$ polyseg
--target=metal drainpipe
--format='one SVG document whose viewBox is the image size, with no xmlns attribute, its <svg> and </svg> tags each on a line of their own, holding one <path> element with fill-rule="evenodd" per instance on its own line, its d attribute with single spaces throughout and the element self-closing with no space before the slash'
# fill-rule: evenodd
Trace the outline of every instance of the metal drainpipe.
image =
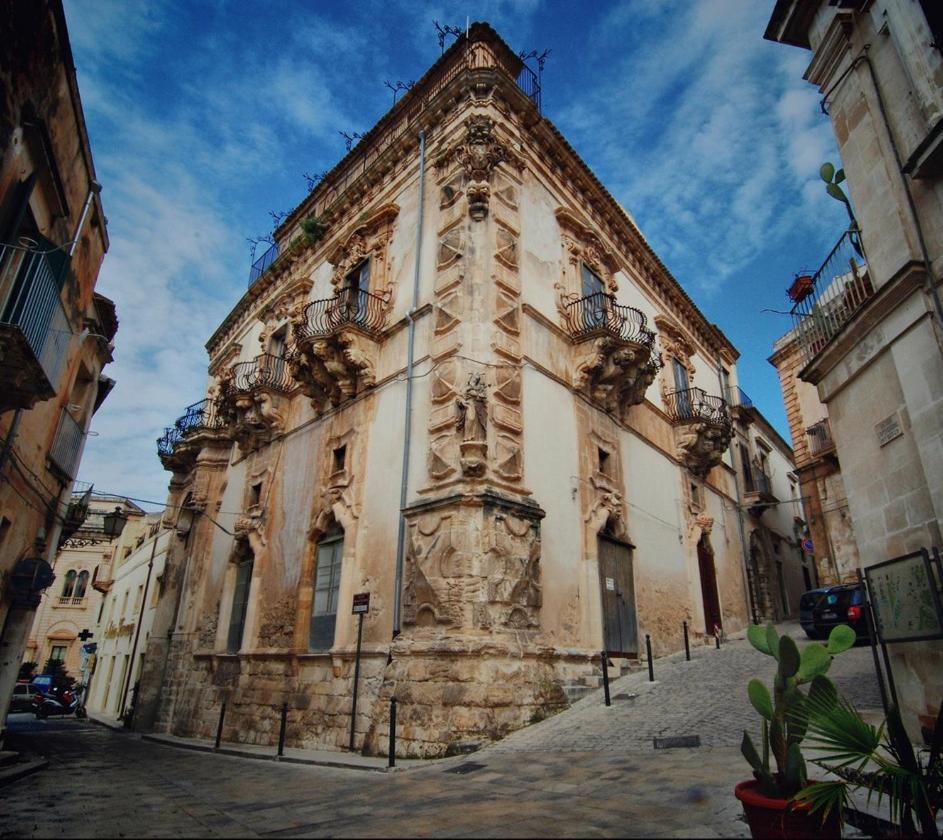
<svg viewBox="0 0 943 840">
<path fill-rule="evenodd" d="M 101 192 L 102 187 L 98 182 L 90 181 L 89 190 L 79 221 L 68 252 L 70 258 L 73 256 L 76 249 L 91 205 L 95 195 Z"/>
<path fill-rule="evenodd" d="M 741 545 L 744 579 L 747 597 L 747 601 L 753 623 L 757 623 L 757 615 L 752 586 L 752 579 L 749 568 L 748 552 L 743 519 L 743 509 L 740 485 L 740 475 L 737 469 L 737 463 L 736 454 L 731 452 L 734 469 L 734 479 L 737 507 L 737 522 Z M 722 366 L 718 366 L 717 371 L 718 381 L 723 395 L 724 385 Z M 735 434 L 731 443 L 737 439 Z"/>
<path fill-rule="evenodd" d="M 406 393 L 403 454 L 400 494 L 400 514 L 398 528 L 395 578 L 393 637 L 398 636 L 401 630 L 401 598 L 405 545 L 405 516 L 403 511 L 406 507 L 411 435 L 412 399 L 412 378 L 414 361 L 415 324 L 414 315 L 418 305 L 421 261 L 421 246 L 423 229 L 424 204 L 425 130 L 420 130 L 419 135 L 420 148 L 419 155 L 419 196 L 413 292 L 412 304 L 406 316 L 408 323 L 408 350 L 406 374 Z"/>
</svg>

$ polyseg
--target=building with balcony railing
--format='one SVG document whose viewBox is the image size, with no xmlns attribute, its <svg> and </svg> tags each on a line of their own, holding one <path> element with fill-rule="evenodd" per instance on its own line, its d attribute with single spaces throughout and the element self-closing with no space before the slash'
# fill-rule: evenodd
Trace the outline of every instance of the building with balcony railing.
<svg viewBox="0 0 943 840">
<path fill-rule="evenodd" d="M 0 43 L 4 44 L 5 59 L 0 68 L 0 88 L 5 92 L 0 107 L 0 543 L 0 651 L 0 743 L 2 747 L 6 711 L 37 604 L 51 577 L 57 547 L 80 523 L 81 507 L 73 504 L 72 491 L 92 417 L 114 383 L 101 372 L 110 360 L 117 324 L 114 303 L 94 291 L 98 272 L 109 241 L 83 114 L 61 0 L 40 0 L 6 5 L 0 19 Z"/>
<path fill-rule="evenodd" d="M 810 62 L 804 76 L 823 93 L 822 107 L 831 118 L 841 158 L 853 234 L 845 235 L 816 278 L 814 293 L 799 305 L 796 328 L 803 361 L 798 377 L 816 387 L 835 440 L 834 456 L 847 494 L 846 517 L 855 534 L 860 565 L 866 567 L 913 552 L 940 546 L 943 529 L 943 472 L 938 451 L 943 433 L 943 289 L 943 199 L 943 34 L 939 3 L 928 0 L 884 0 L 880 3 L 776 0 L 765 37 L 808 51 Z M 922 727 L 933 728 L 943 687 L 937 641 L 891 646 L 890 667 L 906 677 L 897 681 L 905 725 L 916 741 Z M 836 469 L 819 459 L 816 471 Z M 823 417 L 808 415 L 805 426 Z"/>
<path fill-rule="evenodd" d="M 348 608 L 354 594 L 369 593 L 354 744 L 359 750 L 386 751 L 389 699 L 395 685 L 404 721 L 398 748 L 408 755 L 442 755 L 453 740 L 487 741 L 567 703 L 603 647 L 617 660 L 637 660 L 646 631 L 664 653 L 681 643 L 676 629 L 687 619 L 697 640 L 711 640 L 717 626 L 734 632 L 749 620 L 745 546 L 721 535 L 738 533 L 736 474 L 729 450 L 731 420 L 715 387 L 719 370 L 735 388 L 737 350 L 701 313 L 625 213 L 540 110 L 536 79 L 490 26 L 475 23 L 316 186 L 275 232 L 276 245 L 254 268 L 251 285 L 209 340 L 209 399 L 219 401 L 220 434 L 202 436 L 197 455 L 180 461 L 173 457 L 188 434 L 177 422 L 160 447 L 172 475 L 170 502 L 187 532 L 168 556 L 166 583 L 152 628 L 135 720 L 141 727 L 212 737 L 203 709 L 229 697 L 223 738 L 265 743 L 278 728 L 273 710 L 288 702 L 288 744 L 337 748 L 349 745 L 357 625 Z M 507 689 L 502 700 L 493 692 L 496 679 Z M 251 684 L 264 674 L 264 692 Z"/>
</svg>

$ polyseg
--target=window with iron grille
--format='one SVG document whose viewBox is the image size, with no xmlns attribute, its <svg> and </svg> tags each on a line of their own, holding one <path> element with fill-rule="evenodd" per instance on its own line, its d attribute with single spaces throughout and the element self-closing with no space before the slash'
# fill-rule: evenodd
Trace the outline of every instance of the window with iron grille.
<svg viewBox="0 0 943 840">
<path fill-rule="evenodd" d="M 236 576 L 230 620 L 227 644 L 227 652 L 232 654 L 237 653 L 242 648 L 247 610 L 249 599 L 254 561 L 251 553 L 237 562 Z"/>
</svg>

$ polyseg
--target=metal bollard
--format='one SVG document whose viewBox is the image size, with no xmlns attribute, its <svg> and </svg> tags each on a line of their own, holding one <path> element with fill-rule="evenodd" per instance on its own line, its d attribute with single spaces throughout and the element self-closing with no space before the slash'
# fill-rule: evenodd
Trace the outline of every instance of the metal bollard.
<svg viewBox="0 0 943 840">
<path fill-rule="evenodd" d="M 649 680 L 650 682 L 654 682 L 653 664 L 653 660 L 650 635 L 645 633 L 646 648 L 648 664 Z"/>
<path fill-rule="evenodd" d="M 286 734 L 287 710 L 287 703 L 282 705 L 281 716 L 281 720 L 277 756 L 282 757 L 284 753 L 285 738 Z"/>
<path fill-rule="evenodd" d="M 716 649 L 720 651 L 721 643 L 720 636 L 719 634 L 715 634 Z"/>
<path fill-rule="evenodd" d="M 396 729 L 396 719 L 397 701 L 394 696 L 390 702 L 390 719 L 389 736 L 388 759 L 388 767 L 395 767 L 395 751 Z"/>
<path fill-rule="evenodd" d="M 221 737 L 223 729 L 226 706 L 226 701 L 223 701 L 221 707 L 216 736 L 215 740 L 214 749 L 219 749 L 221 741 Z"/>
<path fill-rule="evenodd" d="M 609 680 L 608 671 L 608 659 L 606 651 L 602 651 L 601 656 L 602 671 L 605 703 L 607 707 L 611 705 Z"/>
<path fill-rule="evenodd" d="M 688 627 L 687 621 L 683 621 L 683 632 L 686 660 L 690 661 L 691 658 L 690 653 Z"/>
</svg>

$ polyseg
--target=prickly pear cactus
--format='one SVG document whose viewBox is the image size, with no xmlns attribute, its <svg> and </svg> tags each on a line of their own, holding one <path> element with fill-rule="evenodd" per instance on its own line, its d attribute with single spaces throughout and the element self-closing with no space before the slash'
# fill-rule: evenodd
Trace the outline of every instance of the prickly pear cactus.
<svg viewBox="0 0 943 840">
<path fill-rule="evenodd" d="M 811 697 L 817 708 L 832 706 L 838 697 L 835 686 L 825 675 L 834 656 L 852 647 L 856 637 L 854 631 L 846 625 L 837 625 L 832 631 L 826 645 L 811 641 L 801 651 L 790 636 L 780 637 L 772 624 L 749 626 L 747 634 L 750 643 L 759 651 L 777 660 L 778 665 L 771 693 L 759 679 L 751 679 L 747 689 L 750 702 L 762 718 L 762 754 L 757 750 L 749 734 L 745 730 L 740 750 L 752 768 L 763 794 L 771 797 L 790 798 L 806 785 L 806 769 L 800 746 L 808 727 L 808 704 Z M 770 753 L 775 761 L 775 773 L 771 768 Z M 808 684 L 808 694 L 799 687 Z"/>
</svg>

